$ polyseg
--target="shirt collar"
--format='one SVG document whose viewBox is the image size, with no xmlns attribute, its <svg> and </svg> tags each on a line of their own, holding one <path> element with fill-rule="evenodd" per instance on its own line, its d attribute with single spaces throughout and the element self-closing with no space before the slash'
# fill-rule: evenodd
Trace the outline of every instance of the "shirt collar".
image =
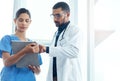
<svg viewBox="0 0 120 81">
<path fill-rule="evenodd" d="M 58 31 L 61 32 L 66 28 L 67 28 L 67 27 L 70 22 L 69 20 L 68 22 L 64 23 L 58 27 Z"/>
</svg>

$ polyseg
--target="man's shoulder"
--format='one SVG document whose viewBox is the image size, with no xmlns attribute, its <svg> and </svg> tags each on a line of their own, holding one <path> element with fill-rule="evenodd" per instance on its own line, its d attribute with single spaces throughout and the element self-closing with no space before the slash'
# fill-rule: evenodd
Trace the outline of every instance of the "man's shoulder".
<svg viewBox="0 0 120 81">
<path fill-rule="evenodd" d="M 70 24 L 68 25 L 70 30 L 80 30 L 80 27 L 78 25 L 72 24 Z"/>
</svg>

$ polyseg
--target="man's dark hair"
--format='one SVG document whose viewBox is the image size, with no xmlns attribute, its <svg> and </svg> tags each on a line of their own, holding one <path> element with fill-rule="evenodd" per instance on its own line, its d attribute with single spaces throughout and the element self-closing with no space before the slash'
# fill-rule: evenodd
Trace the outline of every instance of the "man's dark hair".
<svg viewBox="0 0 120 81">
<path fill-rule="evenodd" d="M 68 4 L 65 2 L 60 2 L 56 3 L 53 7 L 53 9 L 61 8 L 62 10 L 66 12 L 70 12 L 70 8 Z"/>
</svg>

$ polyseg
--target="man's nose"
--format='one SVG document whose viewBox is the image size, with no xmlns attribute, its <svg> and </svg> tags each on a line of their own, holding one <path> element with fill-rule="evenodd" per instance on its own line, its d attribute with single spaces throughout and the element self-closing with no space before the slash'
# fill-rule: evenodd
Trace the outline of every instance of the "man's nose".
<svg viewBox="0 0 120 81">
<path fill-rule="evenodd" d="M 54 17 L 54 21 L 58 21 L 58 18 Z"/>
</svg>

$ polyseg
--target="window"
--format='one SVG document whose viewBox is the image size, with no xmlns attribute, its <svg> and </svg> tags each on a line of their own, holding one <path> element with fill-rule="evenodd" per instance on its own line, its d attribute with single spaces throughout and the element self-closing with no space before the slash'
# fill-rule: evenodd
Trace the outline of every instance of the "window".
<svg viewBox="0 0 120 81">
<path fill-rule="evenodd" d="M 26 7 L 30 10 L 32 18 L 32 22 L 30 28 L 28 30 L 27 36 L 30 38 L 37 40 L 39 39 L 41 41 L 48 41 L 52 40 L 52 38 L 54 34 L 54 33 L 56 30 L 56 28 L 53 20 L 50 16 L 51 13 L 52 15 L 52 6 L 57 2 L 61 0 L 52 0 L 54 1 L 42 0 L 44 1 L 36 0 L 32 1 L 34 0 L 27 0 L 27 4 L 26 4 L 27 6 Z M 65 1 L 69 3 L 69 0 L 63 0 Z"/>
<path fill-rule="evenodd" d="M 1 1 L 0 4 L 0 11 L 1 9 L 0 16 L 0 40 L 4 35 L 8 34 L 11 34 L 12 33 L 12 29 L 13 17 L 13 0 L 8 1 L 10 0 L 0 0 Z M 0 72 L 3 66 L 3 63 L 1 58 L 0 61 Z M 6 7 L 6 5 L 7 5 L 7 6 Z"/>
<path fill-rule="evenodd" d="M 1 28 L 0 34 L 0 38 L 6 34 L 11 34 L 12 33 L 12 29 L 13 17 L 13 0 L 10 1 L 6 0 L 0 0 L 1 1 L 0 4 L 0 8 L 1 12 L 0 15 L 1 13 L 0 18 L 0 30 Z M 7 5 L 7 6 L 6 7 L 6 5 Z"/>
<path fill-rule="evenodd" d="M 119 74 L 120 76 L 120 58 L 119 60 L 120 54 L 120 49 L 119 51 L 120 45 L 120 22 L 119 24 L 120 18 L 120 13 L 119 9 L 120 7 L 119 3 L 120 5 L 120 0 L 97 0 L 96 4 L 95 5 L 94 19 L 95 37 L 95 55 L 94 59 L 95 73 L 95 81 L 120 81 Z"/>
</svg>

